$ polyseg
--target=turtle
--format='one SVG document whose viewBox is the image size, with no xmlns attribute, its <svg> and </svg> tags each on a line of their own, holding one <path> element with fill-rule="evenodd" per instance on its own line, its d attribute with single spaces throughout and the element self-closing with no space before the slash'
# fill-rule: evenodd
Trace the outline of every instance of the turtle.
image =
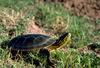
<svg viewBox="0 0 100 68">
<path fill-rule="evenodd" d="M 16 56 L 21 54 L 25 56 L 29 57 L 29 53 L 34 51 L 35 49 L 37 51 L 39 55 L 42 55 L 46 57 L 47 58 L 47 62 L 48 64 L 52 64 L 52 61 L 50 59 L 50 51 L 60 48 L 63 46 L 70 44 L 71 40 L 71 33 L 67 32 L 63 34 L 57 39 L 50 37 L 52 36 L 41 34 L 30 34 L 20 35 L 13 38 L 9 41 L 8 46 L 9 49 L 11 53 L 13 61 L 14 60 L 18 57 Z M 40 65 L 40 62 L 39 64 L 38 60 L 33 59 L 33 61 L 36 66 Z M 26 61 L 29 60 L 28 58 Z"/>
</svg>

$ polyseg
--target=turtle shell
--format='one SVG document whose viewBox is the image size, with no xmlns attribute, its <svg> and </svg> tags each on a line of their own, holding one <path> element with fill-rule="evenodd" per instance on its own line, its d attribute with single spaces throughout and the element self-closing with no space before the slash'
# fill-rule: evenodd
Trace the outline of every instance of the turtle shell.
<svg viewBox="0 0 100 68">
<path fill-rule="evenodd" d="M 55 39 L 53 39 L 49 36 L 40 34 L 28 34 L 26 35 L 21 35 L 16 37 L 12 39 L 11 40 L 8 45 L 8 48 L 11 48 L 13 50 L 17 50 L 24 51 L 33 50 L 35 48 L 42 48 L 50 45 L 54 43 L 55 41 Z"/>
</svg>

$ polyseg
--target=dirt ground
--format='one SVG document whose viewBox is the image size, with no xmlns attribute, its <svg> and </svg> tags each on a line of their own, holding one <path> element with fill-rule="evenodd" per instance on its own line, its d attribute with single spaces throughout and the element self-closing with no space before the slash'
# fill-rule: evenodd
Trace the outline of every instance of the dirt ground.
<svg viewBox="0 0 100 68">
<path fill-rule="evenodd" d="M 84 16 L 97 19 L 100 19 L 100 0 L 67 0 L 64 2 L 64 6 L 75 13 L 76 15 L 80 16 Z"/>
<path fill-rule="evenodd" d="M 88 17 L 92 19 L 100 19 L 100 0 L 38 0 L 41 1 L 46 1 L 59 2 L 63 3 L 66 8 L 72 11 L 75 15 Z"/>
</svg>

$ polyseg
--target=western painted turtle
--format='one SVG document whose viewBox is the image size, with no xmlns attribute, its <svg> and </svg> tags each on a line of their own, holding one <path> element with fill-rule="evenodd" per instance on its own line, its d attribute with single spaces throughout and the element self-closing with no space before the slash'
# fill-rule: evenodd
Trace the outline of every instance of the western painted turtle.
<svg viewBox="0 0 100 68">
<path fill-rule="evenodd" d="M 57 39 L 52 38 L 49 36 L 41 34 L 33 34 L 21 35 L 14 38 L 10 40 L 9 45 L 8 43 L 8 48 L 9 48 L 13 57 L 11 58 L 14 59 L 15 59 L 17 54 L 18 54 L 18 52 L 25 55 L 28 54 L 29 54 L 30 51 L 38 50 L 39 51 L 39 55 L 40 54 L 47 57 L 47 62 L 49 62 L 50 64 L 51 61 L 49 57 L 50 57 L 50 55 L 49 51 L 56 49 L 69 44 L 71 41 L 71 34 L 69 33 L 65 33 L 62 35 Z M 36 64 L 36 60 L 34 63 Z"/>
</svg>

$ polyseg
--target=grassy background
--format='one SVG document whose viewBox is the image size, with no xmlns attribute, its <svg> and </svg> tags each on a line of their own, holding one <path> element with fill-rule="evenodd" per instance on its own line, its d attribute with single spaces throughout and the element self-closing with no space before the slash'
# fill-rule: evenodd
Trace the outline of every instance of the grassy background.
<svg viewBox="0 0 100 68">
<path fill-rule="evenodd" d="M 76 48 L 82 47 L 87 45 L 88 44 L 92 42 L 99 42 L 100 39 L 94 39 L 95 35 L 96 37 L 100 37 L 100 31 L 96 30 L 96 25 L 100 24 L 100 21 L 98 20 L 95 21 L 95 23 L 92 21 L 83 17 L 78 17 L 74 15 L 66 9 L 64 8 L 62 4 L 58 3 L 47 3 L 49 2 L 43 3 L 38 3 L 37 1 L 33 0 L 10 0 L 4 1 L 6 0 L 0 0 L 0 43 L 2 43 L 4 41 L 9 39 L 8 33 L 9 29 L 10 29 L 14 28 L 16 31 L 16 35 L 20 35 L 21 33 L 25 31 L 25 29 L 26 23 L 34 17 L 35 17 L 36 21 L 40 24 L 42 24 L 44 29 L 48 32 L 52 31 L 51 32 L 51 34 L 54 34 L 55 32 L 56 36 L 57 36 L 61 35 L 63 32 L 67 32 L 67 31 L 71 33 L 72 35 L 72 46 L 74 46 Z M 65 52 L 61 50 L 57 50 L 51 53 L 51 57 L 58 61 L 56 68 L 100 68 L 100 58 L 96 57 L 97 56 L 93 53 L 86 54 L 82 54 L 78 51 L 77 50 L 72 48 L 68 48 L 67 51 L 68 52 Z M 19 62 L 11 61 L 8 49 L 4 49 L 0 48 L 0 68 L 6 68 L 10 67 L 15 68 L 33 68 L 34 66 L 30 64 L 28 64 L 22 61 Z M 58 22 L 62 23 L 62 26 L 56 25 L 54 24 L 60 23 Z M 64 28 L 68 26 L 68 28 L 66 29 Z M 7 44 L 3 44 L 4 47 Z M 56 26 L 57 28 L 53 28 Z M 58 29 L 60 27 L 62 28 L 60 29 Z M 61 29 L 65 29 L 63 30 L 61 30 Z M 59 30 L 61 31 L 60 33 Z"/>
</svg>

